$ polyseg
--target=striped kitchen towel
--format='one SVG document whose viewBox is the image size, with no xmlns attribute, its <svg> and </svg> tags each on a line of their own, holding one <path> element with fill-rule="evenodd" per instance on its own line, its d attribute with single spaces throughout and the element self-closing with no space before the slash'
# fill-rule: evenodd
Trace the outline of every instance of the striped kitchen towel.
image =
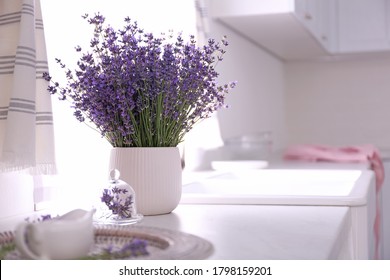
<svg viewBox="0 0 390 280">
<path fill-rule="evenodd" d="M 40 2 L 39 0 L 0 0 L 0 172 L 20 170 L 28 170 L 36 174 L 51 174 L 56 173 L 54 149 L 54 135 L 51 97 L 46 90 L 49 83 L 42 78 L 42 73 L 48 71 L 48 67 Z"/>
</svg>

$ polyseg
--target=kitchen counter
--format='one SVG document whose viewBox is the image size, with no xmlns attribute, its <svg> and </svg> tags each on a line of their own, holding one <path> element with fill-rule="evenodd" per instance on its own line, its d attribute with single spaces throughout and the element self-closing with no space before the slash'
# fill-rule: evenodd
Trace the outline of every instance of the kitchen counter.
<svg viewBox="0 0 390 280">
<path fill-rule="evenodd" d="M 296 259 L 300 260 L 313 259 L 328 259 L 349 258 L 349 249 L 342 245 L 347 243 L 350 224 L 350 215 L 348 207 L 298 206 L 273 206 L 251 205 L 187 205 L 181 204 L 171 213 L 166 215 L 146 216 L 139 225 L 157 227 L 180 231 L 201 237 L 213 243 L 214 253 L 208 258 L 221 260 L 236 259 Z M 0 231 L 12 230 L 18 222 L 22 222 L 26 215 L 0 220 Z"/>
<path fill-rule="evenodd" d="M 233 259 L 296 259 L 300 260 L 313 259 L 329 259 L 348 258 L 348 248 L 343 247 L 348 237 L 350 221 L 349 207 L 295 206 L 273 206 L 251 205 L 179 205 L 171 214 L 145 217 L 141 224 L 151 226 L 177 230 L 196 235 L 210 241 L 214 247 L 214 253 L 209 258 L 222 260 Z"/>
<path fill-rule="evenodd" d="M 311 212 L 314 205 L 315 211 L 324 211 L 324 215 L 337 215 L 331 210 L 335 207 L 348 208 L 349 239 L 344 236 L 335 238 L 330 235 L 326 237 L 338 243 L 338 247 L 343 256 L 337 256 L 333 253 L 324 258 L 373 259 L 376 253 L 374 244 L 376 239 L 374 229 L 374 221 L 376 216 L 375 185 L 375 177 L 368 164 L 317 162 L 291 161 L 274 160 L 269 163 L 268 170 L 243 170 L 235 165 L 237 169 L 231 172 L 226 170 L 214 171 L 189 172 L 184 174 L 184 189 L 181 203 L 191 205 L 195 204 L 206 205 L 228 205 L 263 207 L 274 210 L 279 208 L 286 212 L 293 211 L 301 211 L 298 216 L 305 219 L 306 211 Z M 307 222 L 304 232 L 295 236 L 294 243 L 299 238 L 306 239 L 305 231 L 309 233 L 315 227 L 322 227 L 313 223 L 312 229 Z M 257 214 L 249 213 L 248 216 L 252 216 L 255 221 L 260 213 L 253 210 Z M 334 224 L 329 226 L 336 230 L 341 226 Z M 261 230 L 253 228 L 253 233 Z M 318 220 L 322 225 L 325 220 Z M 351 247 L 345 250 L 344 245 Z M 282 229 L 288 232 L 291 229 Z"/>
</svg>

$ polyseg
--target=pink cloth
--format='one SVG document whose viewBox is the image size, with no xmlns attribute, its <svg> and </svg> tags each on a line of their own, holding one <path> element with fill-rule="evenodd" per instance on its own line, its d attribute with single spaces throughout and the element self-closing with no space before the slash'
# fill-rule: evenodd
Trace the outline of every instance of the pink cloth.
<svg viewBox="0 0 390 280">
<path fill-rule="evenodd" d="M 374 171 L 376 179 L 376 214 L 374 226 L 375 240 L 376 245 L 375 252 L 375 258 L 379 259 L 380 226 L 381 214 L 379 205 L 379 192 L 383 184 L 385 176 L 383 162 L 377 149 L 372 145 L 368 144 L 368 145 L 355 146 L 339 147 L 340 148 L 318 145 L 299 145 L 288 147 L 284 154 L 284 159 L 289 160 L 321 161 L 338 162 L 342 162 L 346 163 L 351 162 L 366 162 L 370 163 L 370 167 Z"/>
</svg>

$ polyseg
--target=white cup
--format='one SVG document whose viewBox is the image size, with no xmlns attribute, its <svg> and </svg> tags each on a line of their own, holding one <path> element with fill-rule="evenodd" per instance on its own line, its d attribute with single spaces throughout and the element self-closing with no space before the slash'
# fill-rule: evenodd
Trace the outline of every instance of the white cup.
<svg viewBox="0 0 390 280">
<path fill-rule="evenodd" d="M 17 248 L 24 257 L 31 259 L 75 259 L 87 256 L 94 242 L 93 215 L 96 210 L 87 211 L 80 209 L 76 209 L 60 217 L 38 223 L 22 223 L 17 226 L 15 233 L 15 243 Z"/>
</svg>

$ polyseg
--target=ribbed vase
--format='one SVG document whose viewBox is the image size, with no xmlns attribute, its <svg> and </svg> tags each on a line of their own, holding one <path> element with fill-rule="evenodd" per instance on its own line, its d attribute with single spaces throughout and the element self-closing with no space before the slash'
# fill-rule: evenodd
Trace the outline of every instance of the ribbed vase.
<svg viewBox="0 0 390 280">
<path fill-rule="evenodd" d="M 110 156 L 109 170 L 118 169 L 121 175 L 121 179 L 131 185 L 135 191 L 136 205 L 138 212 L 144 215 L 156 215 L 169 213 L 175 209 L 179 203 L 182 191 L 182 172 L 180 155 L 178 147 L 163 147 L 159 148 L 152 147 L 148 148 L 112 148 Z"/>
</svg>

